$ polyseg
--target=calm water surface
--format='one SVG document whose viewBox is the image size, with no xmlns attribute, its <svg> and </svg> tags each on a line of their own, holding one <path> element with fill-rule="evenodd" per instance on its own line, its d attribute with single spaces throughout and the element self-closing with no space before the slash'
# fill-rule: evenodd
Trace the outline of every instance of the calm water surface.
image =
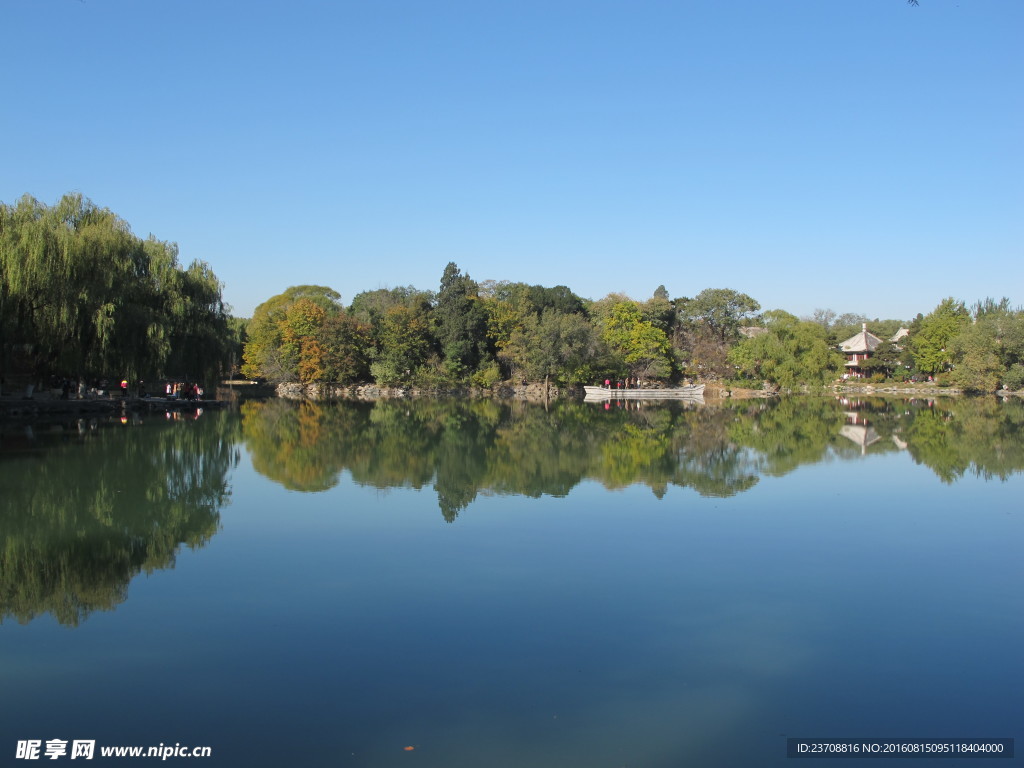
<svg viewBox="0 0 1024 768">
<path fill-rule="evenodd" d="M 0 439 L 0 765 L 14 765 L 18 740 L 95 740 L 98 745 L 210 745 L 213 757 L 192 763 L 214 766 L 628 766 L 632 767 L 835 765 L 835 760 L 787 760 L 786 737 L 1024 737 L 1024 609 L 1021 546 L 1024 536 L 1024 404 L 979 400 L 947 402 L 805 399 L 720 406 L 561 404 L 551 406 L 430 401 L 324 405 L 256 402 L 235 413 L 64 425 L 5 426 Z M 1017 760 L 944 760 L 941 765 L 1018 765 Z M 153 763 L 159 759 L 99 760 L 92 763 Z"/>
</svg>

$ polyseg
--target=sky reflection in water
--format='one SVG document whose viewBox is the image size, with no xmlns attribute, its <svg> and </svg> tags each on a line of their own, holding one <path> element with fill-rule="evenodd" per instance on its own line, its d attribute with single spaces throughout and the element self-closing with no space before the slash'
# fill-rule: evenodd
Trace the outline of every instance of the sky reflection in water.
<svg viewBox="0 0 1024 768">
<path fill-rule="evenodd" d="M 785 737 L 1015 737 L 1021 702 L 1021 437 L 1020 404 L 791 401 L 686 409 L 668 405 L 630 413 L 571 403 L 544 409 L 491 403 L 398 403 L 346 406 L 252 404 L 239 416 L 213 413 L 192 424 L 151 424 L 46 445 L 42 453 L 5 451 L 0 467 L 8 548 L 4 559 L 0 683 L 7 701 L 0 750 L 27 738 L 95 738 L 105 744 L 210 744 L 215 765 L 309 765 L 566 766 L 785 765 Z M 843 426 L 866 418 L 880 437 L 864 448 L 841 434 Z M 76 536 L 99 544 L 89 558 L 74 557 Z M 33 561 L 61 574 L 60 580 L 34 577 Z M 57 609 L 70 602 L 81 607 L 77 625 Z M 193 534 L 186 520 L 204 520 Z"/>
</svg>

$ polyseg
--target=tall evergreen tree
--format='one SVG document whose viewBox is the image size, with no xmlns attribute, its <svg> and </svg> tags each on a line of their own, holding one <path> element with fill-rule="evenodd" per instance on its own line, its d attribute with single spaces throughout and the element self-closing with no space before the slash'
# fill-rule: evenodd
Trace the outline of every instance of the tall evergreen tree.
<svg viewBox="0 0 1024 768">
<path fill-rule="evenodd" d="M 487 352 L 487 316 L 478 295 L 477 286 L 468 275 L 462 274 L 454 262 L 449 262 L 443 273 L 434 311 L 436 335 L 447 373 L 452 377 L 460 378 L 475 370 Z"/>
</svg>

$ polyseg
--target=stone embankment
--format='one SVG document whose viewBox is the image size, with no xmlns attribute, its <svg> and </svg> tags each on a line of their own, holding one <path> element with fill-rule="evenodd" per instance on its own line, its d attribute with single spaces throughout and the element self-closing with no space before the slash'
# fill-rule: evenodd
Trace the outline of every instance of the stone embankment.
<svg viewBox="0 0 1024 768">
<path fill-rule="evenodd" d="M 488 389 L 476 387 L 429 388 L 407 387 L 385 387 L 371 384 L 357 385 L 346 385 L 284 383 L 277 385 L 276 392 L 278 397 L 297 400 L 325 400 L 338 399 L 361 400 L 396 399 L 418 397 L 452 397 L 510 399 L 540 402 L 545 401 L 545 388 L 543 383 L 516 384 L 506 382 Z M 720 383 L 713 382 L 706 385 L 705 397 L 712 400 L 728 398 L 739 399 L 768 398 L 778 396 L 779 390 L 770 386 L 759 389 L 730 388 Z M 565 397 L 582 398 L 584 394 L 583 387 L 558 387 L 551 384 L 547 389 L 547 399 L 552 400 Z"/>
<path fill-rule="evenodd" d="M 759 399 L 772 398 L 779 395 L 779 388 L 767 384 L 760 389 L 730 387 L 720 382 L 712 382 L 705 385 L 704 398 L 717 399 Z"/>
</svg>

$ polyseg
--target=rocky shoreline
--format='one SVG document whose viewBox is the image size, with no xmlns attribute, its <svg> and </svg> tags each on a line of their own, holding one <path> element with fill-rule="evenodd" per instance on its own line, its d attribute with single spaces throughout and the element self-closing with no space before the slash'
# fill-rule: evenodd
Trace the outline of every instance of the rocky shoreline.
<svg viewBox="0 0 1024 768">
<path fill-rule="evenodd" d="M 107 398 L 62 400 L 44 394 L 30 399 L 7 395 L 0 397 L 0 419 L 30 419 L 48 416 L 62 417 L 98 415 L 146 410 L 210 407 L 248 396 L 318 401 L 337 400 L 368 401 L 424 397 L 478 399 L 488 398 L 540 402 L 564 398 L 579 399 L 583 397 L 583 387 L 546 386 L 541 382 L 518 384 L 507 382 L 487 389 L 473 386 L 438 388 L 404 387 L 385 387 L 373 384 L 346 385 L 283 383 L 276 386 L 261 385 L 246 393 L 246 387 L 238 387 L 233 391 L 218 389 L 217 400 L 204 401 L 167 400 L 163 398 Z M 791 392 L 779 392 L 776 388 L 749 389 L 732 387 L 716 382 L 706 384 L 705 398 L 710 400 L 771 398 L 788 394 L 865 395 L 935 398 L 967 395 L 962 389 L 935 385 L 837 384 L 819 388 L 807 387 Z M 1024 397 L 1024 391 L 1000 390 L 994 394 L 1002 398 Z"/>
</svg>

